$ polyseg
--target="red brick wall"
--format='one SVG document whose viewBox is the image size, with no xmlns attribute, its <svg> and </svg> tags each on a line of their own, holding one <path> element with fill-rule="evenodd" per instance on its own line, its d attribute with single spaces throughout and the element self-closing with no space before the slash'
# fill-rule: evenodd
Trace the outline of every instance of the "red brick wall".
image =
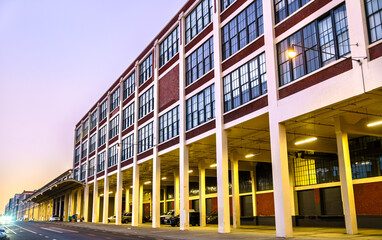
<svg viewBox="0 0 382 240">
<path fill-rule="evenodd" d="M 176 65 L 173 69 L 168 72 L 164 77 L 159 80 L 159 111 L 161 111 L 172 104 L 176 102 L 179 98 L 179 65 Z"/>
<path fill-rule="evenodd" d="M 353 185 L 354 189 L 355 202 L 357 215 L 382 215 L 382 182 L 374 182 L 376 183 L 371 183 L 357 184 Z"/>
<path fill-rule="evenodd" d="M 272 191 L 271 193 L 257 194 L 256 193 L 257 211 L 257 215 L 260 216 L 273 216 L 275 215 L 274 210 L 274 196 Z"/>
</svg>

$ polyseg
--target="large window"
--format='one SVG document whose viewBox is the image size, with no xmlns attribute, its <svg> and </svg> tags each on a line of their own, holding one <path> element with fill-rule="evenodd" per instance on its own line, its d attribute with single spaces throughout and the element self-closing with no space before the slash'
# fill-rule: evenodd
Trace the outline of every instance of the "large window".
<svg viewBox="0 0 382 240">
<path fill-rule="evenodd" d="M 84 180 L 86 175 L 86 163 L 85 163 L 81 165 L 80 170 L 80 180 Z"/>
<path fill-rule="evenodd" d="M 95 151 L 96 147 L 96 137 L 97 135 L 95 134 L 91 136 L 89 140 L 89 153 L 93 153 L 91 152 Z"/>
<path fill-rule="evenodd" d="M 75 140 L 76 144 L 80 139 L 81 135 L 81 128 L 80 126 L 77 130 L 76 128 L 75 135 Z"/>
<path fill-rule="evenodd" d="M 261 191 L 272 190 L 273 188 L 272 170 L 272 166 L 271 163 L 263 163 L 259 162 L 256 166 L 256 177 L 257 191 Z"/>
<path fill-rule="evenodd" d="M 123 83 L 123 100 L 127 99 L 127 97 L 131 95 L 134 92 L 135 88 L 135 72 L 133 72 L 130 76 L 126 78 L 126 79 Z"/>
<path fill-rule="evenodd" d="M 100 129 L 98 135 L 98 147 L 99 147 L 105 144 L 106 142 L 106 137 L 107 127 L 106 125 Z"/>
<path fill-rule="evenodd" d="M 237 0 L 221 0 L 221 12 L 222 12 L 229 6 Z"/>
<path fill-rule="evenodd" d="M 142 128 L 138 130 L 138 153 L 144 152 L 145 151 L 153 147 L 153 121 Z"/>
<path fill-rule="evenodd" d="M 120 89 L 119 87 L 111 94 L 110 111 L 111 112 L 116 108 L 119 106 L 120 102 Z"/>
<path fill-rule="evenodd" d="M 368 20 L 369 35 L 369 39 L 370 43 L 372 43 L 382 39 L 382 1 L 380 0 L 365 0 L 367 18 Z"/>
<path fill-rule="evenodd" d="M 74 158 L 75 162 L 74 160 L 75 163 L 79 162 L 80 156 L 80 148 L 79 146 L 76 150 L 75 148 L 75 160 Z"/>
<path fill-rule="evenodd" d="M 75 180 L 79 180 L 79 168 L 75 168 L 74 170 L 73 177 Z"/>
<path fill-rule="evenodd" d="M 212 4 L 212 0 L 202 0 L 191 13 L 186 16 L 185 21 L 185 30 L 186 44 L 205 28 L 212 20 L 213 16 Z"/>
<path fill-rule="evenodd" d="M 113 145 L 113 146 L 109 148 L 108 161 L 108 167 L 111 167 L 117 164 L 118 160 L 118 154 L 117 145 Z"/>
<path fill-rule="evenodd" d="M 82 149 L 81 155 L 81 159 L 86 157 L 87 155 L 87 146 L 88 148 L 87 143 L 89 142 L 86 141 L 83 143 L 82 144 L 81 150 Z"/>
<path fill-rule="evenodd" d="M 160 54 L 159 59 L 159 66 L 161 67 L 171 59 L 178 51 L 178 41 L 179 37 L 178 30 L 179 32 L 179 27 L 176 27 L 169 35 L 167 38 L 163 40 L 159 47 Z"/>
<path fill-rule="evenodd" d="M 113 118 L 110 122 L 109 133 L 109 139 L 111 139 L 119 134 L 119 115 L 117 115 L 117 116 Z"/>
<path fill-rule="evenodd" d="M 222 41 L 223 39 L 222 47 L 223 61 L 234 54 L 263 33 L 263 21 L 262 0 L 255 0 L 252 4 L 239 14 L 222 28 Z"/>
<path fill-rule="evenodd" d="M 307 74 L 323 66 L 327 63 L 350 53 L 350 49 L 347 25 L 347 21 L 345 5 L 343 3 L 341 6 L 331 11 L 327 14 L 315 21 L 281 42 L 277 45 L 278 57 L 279 71 L 280 87 Z M 295 58 L 289 59 L 287 55 L 287 51 L 293 44 L 298 45 L 294 47 L 297 54 Z"/>
<path fill-rule="evenodd" d="M 134 122 L 134 115 L 135 103 L 133 102 L 123 110 L 123 117 L 122 128 L 123 130 L 127 128 L 133 124 Z"/>
<path fill-rule="evenodd" d="M 104 152 L 103 152 L 99 154 L 98 153 L 97 164 L 97 172 L 100 172 L 104 170 L 105 168 L 106 152 L 105 150 Z"/>
<path fill-rule="evenodd" d="M 91 114 L 90 123 L 90 128 L 93 129 L 96 127 L 97 123 L 97 110 L 95 111 Z"/>
<path fill-rule="evenodd" d="M 140 64 L 139 69 L 139 85 L 141 85 L 149 79 L 152 75 L 152 54 L 151 54 Z"/>
<path fill-rule="evenodd" d="M 160 143 L 172 138 L 178 135 L 179 133 L 179 105 L 171 110 L 159 117 L 159 141 Z"/>
<path fill-rule="evenodd" d="M 107 100 L 106 100 L 101 104 L 100 108 L 99 117 L 99 121 L 101 121 L 106 118 L 107 114 Z"/>
<path fill-rule="evenodd" d="M 262 53 L 254 59 L 235 70 L 223 78 L 224 88 L 224 108 L 225 112 L 229 111 L 252 100 L 265 93 L 267 88 L 266 70 L 265 61 L 265 53 Z"/>
<path fill-rule="evenodd" d="M 295 12 L 300 8 L 310 1 L 311 0 L 275 0 L 275 23 L 277 24 L 288 16 Z"/>
<path fill-rule="evenodd" d="M 186 101 L 187 112 L 186 116 L 187 126 L 187 130 L 191 129 L 201 124 L 210 120 L 211 119 L 215 118 L 215 106 L 214 89 L 214 85 L 210 86 L 194 96 L 190 98 Z"/>
<path fill-rule="evenodd" d="M 95 169 L 95 164 L 94 166 L 95 162 L 95 158 L 93 158 L 89 160 L 88 173 L 88 177 L 90 177 L 94 175 Z"/>
<path fill-rule="evenodd" d="M 199 78 L 212 69 L 213 69 L 214 65 L 214 56 L 213 37 L 212 37 L 208 40 L 201 46 L 186 58 L 186 85 L 188 85 L 194 82 Z"/>
<path fill-rule="evenodd" d="M 89 120 L 86 120 L 83 124 L 82 130 L 83 129 L 82 135 L 85 136 L 88 132 L 89 124 Z"/>
<path fill-rule="evenodd" d="M 121 161 L 123 161 L 132 158 L 134 155 L 134 134 L 129 135 L 129 136 L 122 140 L 122 157 Z"/>
<path fill-rule="evenodd" d="M 145 116 L 149 113 L 154 109 L 154 98 L 153 93 L 154 95 L 154 90 L 152 86 L 150 89 L 149 89 L 139 97 L 139 118 L 141 118 Z"/>
</svg>

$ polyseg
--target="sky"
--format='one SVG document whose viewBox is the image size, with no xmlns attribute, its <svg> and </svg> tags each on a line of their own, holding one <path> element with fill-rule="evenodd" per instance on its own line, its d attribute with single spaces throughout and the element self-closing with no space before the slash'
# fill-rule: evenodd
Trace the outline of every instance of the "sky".
<svg viewBox="0 0 382 240">
<path fill-rule="evenodd" d="M 0 0 L 0 214 L 4 212 L 5 205 L 14 194 L 27 190 L 36 190 L 73 166 L 74 126 L 87 112 L 171 19 L 186 2 L 186 0 L 35 0 Z"/>
</svg>

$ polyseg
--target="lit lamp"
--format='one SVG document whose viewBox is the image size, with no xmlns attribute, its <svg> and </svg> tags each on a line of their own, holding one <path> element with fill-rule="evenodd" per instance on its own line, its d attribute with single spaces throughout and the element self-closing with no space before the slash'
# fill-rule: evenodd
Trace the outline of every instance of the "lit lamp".
<svg viewBox="0 0 382 240">
<path fill-rule="evenodd" d="M 297 55 L 297 53 L 293 47 L 293 44 L 291 49 L 290 47 L 287 51 L 287 56 L 291 59 L 295 58 Z"/>
<path fill-rule="evenodd" d="M 367 127 L 372 127 L 380 125 L 382 125 L 382 121 L 375 121 L 377 122 L 372 122 L 367 124 Z"/>
</svg>

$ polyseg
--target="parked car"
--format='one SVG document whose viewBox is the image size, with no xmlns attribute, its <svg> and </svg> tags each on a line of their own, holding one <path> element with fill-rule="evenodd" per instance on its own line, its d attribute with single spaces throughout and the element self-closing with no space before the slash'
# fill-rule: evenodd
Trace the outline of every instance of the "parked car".
<svg viewBox="0 0 382 240">
<path fill-rule="evenodd" d="M 132 213 L 130 212 L 126 212 L 128 213 L 124 213 L 122 219 L 122 223 L 127 223 L 132 221 Z"/>
<path fill-rule="evenodd" d="M 36 221 L 33 219 L 35 218 L 32 218 L 27 221 L 29 222 Z"/>
<path fill-rule="evenodd" d="M 54 215 L 50 217 L 49 221 L 60 221 L 60 217 L 56 215 Z"/>
<path fill-rule="evenodd" d="M 5 233 L 5 229 L 2 227 L 0 227 L 0 240 L 9 240 L 9 239 L 6 232 Z"/>
<path fill-rule="evenodd" d="M 190 209 L 189 216 L 189 224 L 193 226 L 197 226 L 196 225 L 200 226 L 200 213 L 195 211 L 194 209 Z M 174 227 L 180 225 L 180 216 L 178 215 L 175 216 L 169 219 L 169 224 Z"/>
<path fill-rule="evenodd" d="M 108 223 L 111 223 L 116 221 L 116 216 L 112 216 L 108 218 Z"/>
<path fill-rule="evenodd" d="M 175 217 L 174 216 L 175 211 L 173 210 L 170 211 L 165 214 L 160 216 L 160 223 L 163 224 L 169 224 L 168 220 L 171 218 Z"/>
</svg>

